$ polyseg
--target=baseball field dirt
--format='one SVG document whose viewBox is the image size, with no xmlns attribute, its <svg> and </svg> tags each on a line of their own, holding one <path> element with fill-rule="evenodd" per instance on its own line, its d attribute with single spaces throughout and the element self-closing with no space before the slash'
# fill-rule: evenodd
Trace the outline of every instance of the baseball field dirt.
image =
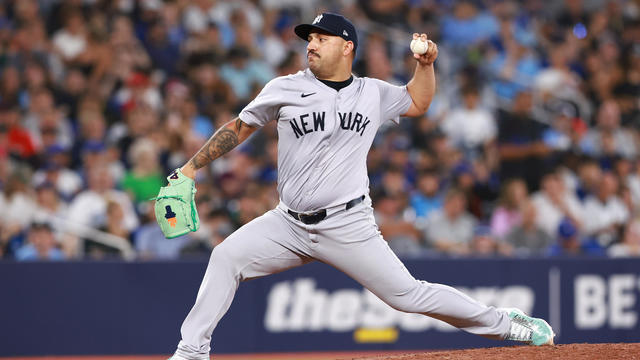
<svg viewBox="0 0 640 360">
<path fill-rule="evenodd" d="M 640 343 L 606 344 L 572 344 L 536 347 L 524 346 L 502 347 L 449 351 L 441 351 L 421 353 L 416 353 L 350 358 L 350 360 L 432 360 L 438 359 L 455 360 L 489 359 L 494 360 L 517 360 L 525 359 L 530 360 L 565 359 L 598 360 L 640 359 Z"/>
<path fill-rule="evenodd" d="M 488 348 L 461 350 L 408 352 L 397 351 L 384 353 L 380 352 L 332 352 L 298 353 L 246 354 L 222 355 L 214 355 L 211 360 L 437 360 L 481 360 L 485 359 L 496 360 L 545 360 L 549 359 L 612 360 L 623 360 L 640 359 L 640 343 L 622 343 L 610 344 L 605 343 L 601 344 L 569 344 L 539 347 L 521 346 Z M 0 358 L 4 360 L 158 360 L 166 360 L 170 355 L 156 356 L 61 356 Z"/>
</svg>

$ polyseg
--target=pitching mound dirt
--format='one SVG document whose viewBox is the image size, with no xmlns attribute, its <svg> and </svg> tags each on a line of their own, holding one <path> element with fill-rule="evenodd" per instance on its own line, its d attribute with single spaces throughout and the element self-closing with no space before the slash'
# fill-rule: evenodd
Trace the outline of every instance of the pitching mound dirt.
<svg viewBox="0 0 640 360">
<path fill-rule="evenodd" d="M 597 360 L 640 359 L 640 343 L 627 343 L 623 344 L 571 344 L 539 347 L 527 346 L 489 348 L 421 353 L 410 353 L 404 354 L 353 358 L 359 360 L 432 360 L 436 359 L 457 360 L 467 360 L 486 359 L 497 360 L 564 359 Z"/>
</svg>

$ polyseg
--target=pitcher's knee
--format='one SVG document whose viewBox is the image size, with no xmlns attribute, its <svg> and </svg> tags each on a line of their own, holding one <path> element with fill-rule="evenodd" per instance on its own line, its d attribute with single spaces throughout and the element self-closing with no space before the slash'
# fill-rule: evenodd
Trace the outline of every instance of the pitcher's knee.
<svg viewBox="0 0 640 360">
<path fill-rule="evenodd" d="M 247 266 L 250 262 L 249 254 L 233 244 L 232 242 L 228 242 L 224 241 L 213 249 L 210 260 L 210 265 L 217 271 L 223 271 L 242 281 L 246 280 L 251 275 L 246 273 L 251 270 Z"/>
<path fill-rule="evenodd" d="M 223 242 L 214 248 L 211 255 L 210 259 L 210 263 L 214 266 L 218 267 L 233 268 L 235 267 L 236 259 L 234 259 L 238 256 L 234 254 L 234 250 Z"/>
<path fill-rule="evenodd" d="M 429 283 L 421 281 L 417 281 L 414 285 L 404 291 L 389 295 L 385 295 L 381 298 L 386 304 L 399 311 L 410 313 L 428 313 L 432 310 L 428 308 L 429 287 Z"/>
<path fill-rule="evenodd" d="M 414 303 L 410 297 L 402 295 L 403 296 L 390 296 L 383 299 L 387 304 L 396 310 L 403 312 L 410 313 L 423 313 L 422 309 Z"/>
</svg>

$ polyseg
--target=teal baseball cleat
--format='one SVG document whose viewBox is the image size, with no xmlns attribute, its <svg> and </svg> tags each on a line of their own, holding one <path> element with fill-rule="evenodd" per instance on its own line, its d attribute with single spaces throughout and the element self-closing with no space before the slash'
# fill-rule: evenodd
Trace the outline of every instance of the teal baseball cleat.
<svg viewBox="0 0 640 360">
<path fill-rule="evenodd" d="M 506 340 L 511 340 L 525 342 L 529 344 L 538 346 L 543 345 L 554 345 L 554 338 L 555 334 L 549 324 L 545 320 L 528 316 L 518 309 L 512 308 L 514 309 L 501 309 L 506 312 L 511 320 L 510 332 Z"/>
</svg>

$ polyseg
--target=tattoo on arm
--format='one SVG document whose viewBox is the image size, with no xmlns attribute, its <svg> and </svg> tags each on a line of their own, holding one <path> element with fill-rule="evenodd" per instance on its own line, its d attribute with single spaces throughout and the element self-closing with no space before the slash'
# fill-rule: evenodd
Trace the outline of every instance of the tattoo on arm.
<svg viewBox="0 0 640 360">
<path fill-rule="evenodd" d="M 235 124 L 236 131 L 230 129 L 226 126 L 217 131 L 197 153 L 192 157 L 191 162 L 192 166 L 196 169 L 201 168 L 214 160 L 230 151 L 238 145 L 238 133 L 243 123 L 238 119 Z"/>
<path fill-rule="evenodd" d="M 241 129 L 243 125 L 243 121 L 239 118 L 237 118 L 235 122 L 235 127 L 236 133 L 238 133 L 239 134 Z"/>
</svg>

